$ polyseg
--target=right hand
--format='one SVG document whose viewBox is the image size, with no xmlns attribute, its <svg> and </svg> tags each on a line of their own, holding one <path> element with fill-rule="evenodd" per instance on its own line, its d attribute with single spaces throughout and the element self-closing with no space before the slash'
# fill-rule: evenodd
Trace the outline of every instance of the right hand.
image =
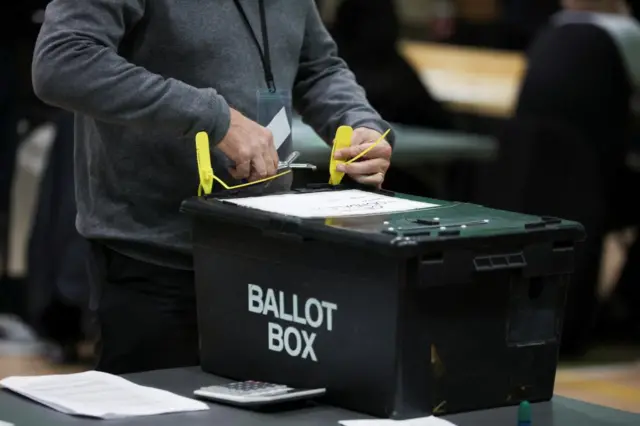
<svg viewBox="0 0 640 426">
<path fill-rule="evenodd" d="M 246 179 L 253 181 L 276 175 L 279 161 L 271 131 L 249 119 L 236 110 L 231 108 L 231 120 L 228 132 L 217 146 L 229 159 L 235 163 L 235 167 L 229 170 L 234 179 Z"/>
</svg>

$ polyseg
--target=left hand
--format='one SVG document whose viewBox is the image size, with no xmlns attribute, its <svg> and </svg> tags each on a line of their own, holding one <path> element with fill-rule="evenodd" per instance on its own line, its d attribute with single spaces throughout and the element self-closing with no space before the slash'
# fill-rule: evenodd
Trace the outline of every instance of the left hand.
<svg viewBox="0 0 640 426">
<path fill-rule="evenodd" d="M 384 139 L 378 145 L 357 161 L 348 165 L 344 164 L 339 164 L 337 170 L 340 172 L 344 172 L 357 182 L 364 185 L 370 185 L 380 188 L 385 178 L 386 173 L 390 166 L 390 162 L 392 151 L 391 145 Z M 382 135 L 377 131 L 367 128 L 362 127 L 354 130 L 351 147 L 339 150 L 335 154 L 335 159 L 346 161 L 358 155 L 376 142 Z"/>
</svg>

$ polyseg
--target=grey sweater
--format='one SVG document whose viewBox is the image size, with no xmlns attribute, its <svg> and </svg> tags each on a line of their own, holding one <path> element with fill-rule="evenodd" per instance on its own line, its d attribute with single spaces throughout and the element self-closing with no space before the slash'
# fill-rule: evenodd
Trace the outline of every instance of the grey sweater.
<svg viewBox="0 0 640 426">
<path fill-rule="evenodd" d="M 194 144 L 195 133 L 206 130 L 214 143 L 220 142 L 229 128 L 229 106 L 256 120 L 257 109 L 256 91 L 266 87 L 260 55 L 250 33 L 232 0 L 54 0 L 49 4 L 35 49 L 32 73 L 35 92 L 44 102 L 76 112 L 76 167 L 77 228 L 85 238 L 102 241 L 113 249 L 136 259 L 182 269 L 191 269 L 190 219 L 179 212 L 181 201 L 197 194 L 198 178 Z M 330 141 L 338 125 L 365 126 L 381 131 L 389 127 L 368 104 L 364 92 L 337 53 L 335 45 L 322 23 L 313 0 L 265 0 L 272 64 L 277 87 L 291 92 L 295 109 L 325 140 Z M 241 0 L 259 41 L 261 32 L 258 4 L 256 0 Z M 211 159 L 217 174 L 226 169 L 228 160 L 215 148 Z"/>
</svg>

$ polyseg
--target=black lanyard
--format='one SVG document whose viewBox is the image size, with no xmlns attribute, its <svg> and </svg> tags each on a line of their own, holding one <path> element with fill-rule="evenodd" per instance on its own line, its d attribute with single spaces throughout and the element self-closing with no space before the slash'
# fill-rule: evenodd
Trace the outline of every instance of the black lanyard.
<svg viewBox="0 0 640 426">
<path fill-rule="evenodd" d="M 268 33 L 264 0 L 258 0 L 260 12 L 260 16 L 263 42 L 264 46 L 261 47 L 260 43 L 240 2 L 240 0 L 233 0 L 251 34 L 258 49 L 263 66 L 266 81 L 269 91 L 273 93 L 276 89 L 275 81 L 271 67 L 271 63 L 269 46 Z"/>
</svg>

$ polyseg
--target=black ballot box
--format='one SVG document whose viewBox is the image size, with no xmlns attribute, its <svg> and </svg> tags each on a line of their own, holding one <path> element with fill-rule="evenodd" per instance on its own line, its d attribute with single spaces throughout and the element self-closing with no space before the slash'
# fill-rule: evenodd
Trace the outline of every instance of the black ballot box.
<svg viewBox="0 0 640 426">
<path fill-rule="evenodd" d="M 182 211 L 193 218 L 194 262 L 200 337 L 201 365 L 204 371 L 234 380 L 261 380 L 308 388 L 325 387 L 327 403 L 375 416 L 401 419 L 432 414 L 443 414 L 547 400 L 553 393 L 566 293 L 573 267 L 574 248 L 585 236 L 579 223 L 489 209 L 478 205 L 415 198 L 400 194 L 341 187 L 317 186 L 274 195 L 247 198 L 239 194 L 195 198 L 183 202 Z M 409 211 L 398 211 L 406 201 L 415 202 Z"/>
</svg>

